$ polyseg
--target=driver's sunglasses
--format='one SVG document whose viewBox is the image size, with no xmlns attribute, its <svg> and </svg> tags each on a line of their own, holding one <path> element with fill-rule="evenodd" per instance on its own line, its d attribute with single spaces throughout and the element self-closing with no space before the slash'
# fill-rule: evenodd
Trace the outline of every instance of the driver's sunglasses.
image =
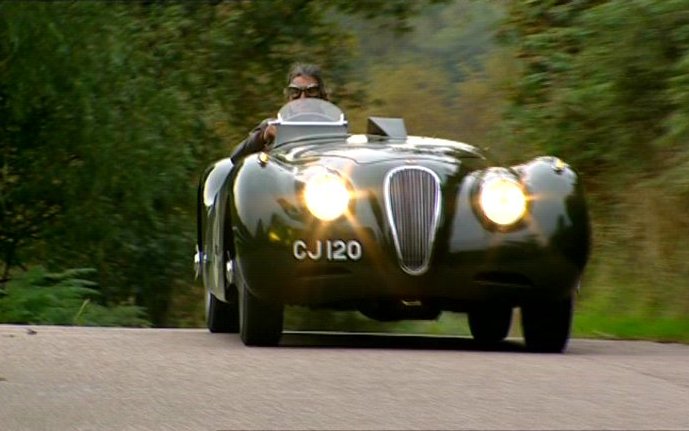
<svg viewBox="0 0 689 431">
<path fill-rule="evenodd" d="M 290 84 L 287 88 L 287 93 L 289 100 L 294 100 L 300 98 L 303 92 L 307 98 L 314 98 L 320 96 L 320 87 L 318 83 L 313 83 L 305 86 L 298 86 L 294 84 Z"/>
</svg>

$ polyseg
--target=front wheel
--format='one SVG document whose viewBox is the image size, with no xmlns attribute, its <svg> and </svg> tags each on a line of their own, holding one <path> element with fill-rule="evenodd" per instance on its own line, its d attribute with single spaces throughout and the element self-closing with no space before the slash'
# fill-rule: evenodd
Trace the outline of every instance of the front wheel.
<svg viewBox="0 0 689 431">
<path fill-rule="evenodd" d="M 522 318 L 522 327 L 526 346 L 529 351 L 547 353 L 563 353 L 569 339 L 573 312 L 573 302 L 572 298 L 557 300 L 541 300 L 529 302 L 523 305 L 521 310 Z"/>
<path fill-rule="evenodd" d="M 476 307 L 468 312 L 468 323 L 473 337 L 479 344 L 495 344 L 505 339 L 508 335 L 512 319 L 512 307 L 498 304 L 487 304 Z"/>
<path fill-rule="evenodd" d="M 269 303 L 260 299 L 255 296 L 244 286 L 240 288 L 240 336 L 245 345 L 250 346 L 273 346 L 277 345 L 281 337 L 283 326 L 284 305 Z"/>
</svg>

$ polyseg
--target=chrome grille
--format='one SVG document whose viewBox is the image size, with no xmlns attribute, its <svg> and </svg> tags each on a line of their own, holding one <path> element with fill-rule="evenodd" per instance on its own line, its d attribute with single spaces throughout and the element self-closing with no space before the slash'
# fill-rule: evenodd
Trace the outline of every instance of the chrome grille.
<svg viewBox="0 0 689 431">
<path fill-rule="evenodd" d="M 390 171 L 387 175 L 385 181 L 385 201 L 388 219 L 391 227 L 398 258 L 402 269 L 409 274 L 416 275 L 422 274 L 427 270 L 435 237 L 440 211 L 440 189 L 438 176 L 428 168 L 417 166 L 405 166 Z"/>
</svg>

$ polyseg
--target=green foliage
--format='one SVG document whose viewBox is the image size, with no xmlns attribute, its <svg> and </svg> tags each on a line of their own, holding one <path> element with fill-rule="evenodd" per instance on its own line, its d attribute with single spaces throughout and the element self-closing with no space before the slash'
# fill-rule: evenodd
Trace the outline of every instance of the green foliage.
<svg viewBox="0 0 689 431">
<path fill-rule="evenodd" d="M 541 154 L 527 142 L 523 142 L 516 146 L 511 141 L 503 116 L 508 106 L 508 96 L 511 88 L 514 84 L 519 73 L 519 64 L 515 61 L 513 50 L 509 48 L 496 48 L 488 55 L 484 56 L 479 67 L 466 70 L 466 78 L 455 86 L 456 90 L 454 103 L 456 108 L 455 126 L 458 131 L 458 138 L 466 142 L 486 149 L 496 162 L 502 164 L 520 163 Z"/>
<path fill-rule="evenodd" d="M 10 280 L 0 301 L 0 316 L 39 312 L 44 320 L 88 324 L 135 324 L 141 316 L 132 308 L 103 308 L 103 304 L 132 304 L 144 308 L 154 325 L 197 325 L 200 309 L 199 285 L 192 286 L 190 257 L 193 252 L 196 180 L 208 163 L 225 156 L 256 122 L 272 114 L 284 100 L 282 92 L 286 70 L 296 60 L 322 64 L 333 100 L 346 108 L 354 130 L 361 132 L 367 115 L 405 116 L 410 133 L 454 138 L 492 149 L 502 163 L 518 162 L 543 152 L 561 156 L 583 174 L 594 220 L 594 250 L 581 301 L 586 312 L 671 321 L 689 313 L 689 297 L 685 293 L 689 247 L 682 239 L 689 236 L 689 32 L 689 6 L 685 0 L 560 0 L 499 2 L 471 0 L 377 1 L 270 0 L 233 2 L 144 2 L 131 5 L 90 2 L 0 2 L 0 263 L 0 280 L 39 261 L 49 268 L 94 267 L 98 287 L 64 281 L 48 286 L 23 278 Z M 505 46 L 496 48 L 494 35 L 498 34 Z M 51 301 L 67 306 L 45 307 Z"/>
<path fill-rule="evenodd" d="M 369 88 L 375 88 L 375 92 L 371 94 L 371 104 L 359 110 L 350 110 L 348 114 L 353 132 L 365 133 L 365 120 L 370 116 L 387 116 L 404 118 L 407 129 L 413 134 L 448 137 L 456 134 L 454 119 L 447 112 L 448 106 L 452 101 L 446 89 L 451 85 L 449 80 L 442 70 L 434 69 L 424 69 L 411 59 L 407 62 L 399 61 L 389 65 L 383 64 L 371 67 L 366 75 L 369 80 Z"/>
<path fill-rule="evenodd" d="M 581 172 L 587 186 L 594 225 L 594 244 L 593 257 L 584 285 L 581 304 L 589 322 L 608 327 L 620 327 L 622 322 L 630 323 L 629 331 L 611 331 L 618 334 L 670 333 L 660 325 L 651 326 L 650 322 L 676 322 L 685 320 L 689 309 L 689 297 L 686 293 L 688 246 L 683 239 L 689 236 L 689 224 L 686 219 L 689 202 L 688 162 L 689 116 L 687 89 L 689 82 L 689 6 L 686 1 L 638 0 L 588 0 L 556 2 L 513 2 L 502 33 L 503 39 L 516 47 L 522 70 L 513 89 L 507 118 L 514 146 L 527 141 L 544 152 L 563 157 Z M 638 322 L 649 322 L 650 332 L 638 331 Z M 586 323 L 589 332 L 594 325 Z"/>
<path fill-rule="evenodd" d="M 334 9 L 364 17 L 390 13 L 392 17 L 376 19 L 400 30 L 426 2 L 333 3 L 313 0 L 276 0 L 247 2 L 143 2 L 132 5 L 91 2 L 50 3 L 32 2 L 0 2 L 0 259 L 4 267 L 0 278 L 7 278 L 12 268 L 43 261 L 49 268 L 95 267 L 104 302 L 117 303 L 134 298 L 136 304 L 145 307 L 155 324 L 166 325 L 174 291 L 189 288 L 195 229 L 195 197 L 197 177 L 210 162 L 225 156 L 256 122 L 274 113 L 283 101 L 282 88 L 289 65 L 296 61 L 315 61 L 323 66 L 333 95 L 343 104 L 361 95 L 349 91 L 358 88 L 349 65 L 355 49 L 347 30 L 334 24 L 329 16 Z"/>
<path fill-rule="evenodd" d="M 483 58 L 495 47 L 494 37 L 503 14 L 503 7 L 485 1 L 463 0 L 452 0 L 439 2 L 423 9 L 420 13 L 409 20 L 409 30 L 401 34 L 382 31 L 375 21 L 357 21 L 347 17 L 343 18 L 344 24 L 354 29 L 362 54 L 356 61 L 365 72 L 368 68 L 387 64 L 393 66 L 399 63 L 403 65 L 413 62 L 422 70 L 430 70 L 445 74 L 454 83 L 464 80 L 467 69 L 481 68 Z M 407 87 L 414 84 L 410 79 L 398 84 Z M 411 5 L 419 5 L 419 2 L 405 2 Z"/>
<path fill-rule="evenodd" d="M 680 1 L 559 1 L 557 6 L 544 2 L 514 3 L 509 25 L 525 69 L 514 94 L 512 116 L 516 139 L 537 142 L 547 152 L 565 157 L 581 169 L 597 175 L 603 169 L 623 169 L 643 173 L 665 166 L 667 147 L 680 144 L 677 139 L 686 139 L 687 110 L 683 105 L 687 75 L 686 61 L 689 25 L 686 15 L 689 5 Z"/>
<path fill-rule="evenodd" d="M 372 22 L 348 22 L 355 30 L 363 54 L 357 60 L 369 93 L 367 103 L 347 111 L 354 132 L 364 132 L 366 117 L 375 115 L 404 117 L 409 133 L 462 140 L 477 145 L 486 145 L 493 142 L 488 137 L 499 122 L 504 98 L 505 77 L 509 76 L 510 57 L 501 51 L 496 54 L 494 38 L 499 20 L 503 14 L 502 8 L 493 4 L 468 0 L 457 0 L 428 7 L 410 21 L 413 29 L 402 35 L 382 33 Z"/>
<path fill-rule="evenodd" d="M 617 339 L 642 339 L 666 342 L 678 342 L 689 343 L 689 320 L 681 318 L 666 318 L 652 319 L 642 316 L 605 314 L 601 313 L 591 313 L 584 310 L 577 313 L 573 326 L 573 336 L 580 337 Z"/>
<path fill-rule="evenodd" d="M 393 30 L 398 34 L 412 30 L 413 26 L 410 22 L 410 18 L 417 15 L 425 8 L 427 4 L 436 4 L 447 3 L 448 0 L 408 1 L 409 0 L 368 0 L 364 2 L 353 2 L 349 0 L 329 0 L 328 5 L 346 13 L 356 15 L 362 16 L 371 21 L 373 25 L 387 27 Z"/>
<path fill-rule="evenodd" d="M 81 278 L 95 272 L 91 269 L 74 269 L 56 273 L 49 273 L 40 267 L 35 267 L 8 282 L 0 294 L 0 323 L 102 326 L 149 326 L 142 308 L 130 305 L 121 305 L 109 307 L 98 304 L 100 294 L 95 288 L 96 282 Z"/>
<path fill-rule="evenodd" d="M 137 293 L 142 294 L 140 303 L 150 308 L 153 315 L 159 317 L 162 311 L 160 305 L 182 266 L 166 264 L 182 254 L 180 250 L 193 237 L 182 229 L 189 222 L 181 203 L 194 198 L 190 187 L 184 187 L 195 173 L 191 144 L 204 140 L 204 132 L 194 133 L 198 117 L 187 109 L 185 94 L 169 81 L 165 70 L 168 54 L 164 48 L 149 50 L 153 35 L 125 9 L 89 3 L 64 5 L 3 3 L 5 37 L 1 52 L 8 61 L 0 71 L 0 80 L 7 109 L 0 142 L 4 151 L 3 165 L 17 181 L 3 181 L 4 217 L 8 218 L 24 207 L 35 208 L 40 216 L 44 208 L 54 208 L 50 222 L 22 216 L 38 232 L 32 237 L 24 236 L 16 226 L 9 225 L 7 229 L 22 240 L 36 239 L 23 250 L 31 250 L 31 258 L 49 262 L 52 267 L 83 265 L 96 266 L 106 300 L 120 301 Z M 162 269 L 155 272 L 141 270 L 145 263 Z M 167 33 L 158 33 L 163 47 Z M 10 236 L 9 246 L 18 244 Z M 16 257 L 20 261 L 28 259 L 26 255 Z M 15 262 L 5 261 L 6 268 Z"/>
</svg>

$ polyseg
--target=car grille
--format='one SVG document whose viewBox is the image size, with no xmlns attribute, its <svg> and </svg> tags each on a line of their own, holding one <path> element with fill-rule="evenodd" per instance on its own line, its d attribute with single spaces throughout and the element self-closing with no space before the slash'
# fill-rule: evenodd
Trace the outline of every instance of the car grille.
<svg viewBox="0 0 689 431">
<path fill-rule="evenodd" d="M 413 275 L 418 275 L 426 272 L 430 259 L 440 212 L 440 189 L 438 176 L 429 169 L 417 166 L 407 166 L 391 170 L 387 175 L 385 181 L 385 201 L 388 219 L 391 226 L 392 234 L 401 268 L 406 272 Z"/>
</svg>

